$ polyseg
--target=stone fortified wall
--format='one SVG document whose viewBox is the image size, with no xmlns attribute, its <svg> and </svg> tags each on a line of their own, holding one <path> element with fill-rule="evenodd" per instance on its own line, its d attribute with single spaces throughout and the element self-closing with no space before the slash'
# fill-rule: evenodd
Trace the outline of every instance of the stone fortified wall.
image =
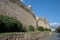
<svg viewBox="0 0 60 40">
<path fill-rule="evenodd" d="M 0 0 L 0 15 L 7 15 L 8 16 L 17 18 L 18 20 L 22 22 L 23 26 L 28 28 L 29 25 L 34 25 L 32 26 L 36 27 L 35 16 L 32 10 L 28 9 L 20 0 Z"/>
</svg>

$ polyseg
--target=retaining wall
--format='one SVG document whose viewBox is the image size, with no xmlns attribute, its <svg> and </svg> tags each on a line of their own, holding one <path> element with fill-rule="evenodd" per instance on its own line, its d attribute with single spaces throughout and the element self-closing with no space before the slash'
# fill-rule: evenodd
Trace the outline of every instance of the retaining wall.
<svg viewBox="0 0 60 40">
<path fill-rule="evenodd" d="M 0 34 L 0 40 L 39 40 L 46 37 L 51 36 L 50 34 L 49 36 L 49 32 L 30 32 L 26 33 L 10 33 Z"/>
</svg>

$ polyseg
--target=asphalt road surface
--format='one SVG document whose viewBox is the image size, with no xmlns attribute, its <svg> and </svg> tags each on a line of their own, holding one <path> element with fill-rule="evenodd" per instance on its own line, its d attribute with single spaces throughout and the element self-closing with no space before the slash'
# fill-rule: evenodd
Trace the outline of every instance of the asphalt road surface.
<svg viewBox="0 0 60 40">
<path fill-rule="evenodd" d="M 39 40 L 60 40 L 60 33 L 55 33 L 51 36 L 47 37 L 45 37 Z"/>
</svg>

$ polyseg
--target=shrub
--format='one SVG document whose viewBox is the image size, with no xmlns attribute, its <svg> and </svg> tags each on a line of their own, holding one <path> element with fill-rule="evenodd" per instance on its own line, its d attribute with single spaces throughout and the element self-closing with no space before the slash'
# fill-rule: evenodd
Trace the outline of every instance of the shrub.
<svg viewBox="0 0 60 40">
<path fill-rule="evenodd" d="M 29 31 L 34 31 L 34 27 L 31 25 L 29 25 Z"/>
<path fill-rule="evenodd" d="M 40 31 L 44 31 L 44 28 L 41 26 L 39 26 L 38 29 Z"/>
<path fill-rule="evenodd" d="M 57 29 L 56 27 L 56 32 L 60 33 L 60 27 L 59 25 Z"/>
<path fill-rule="evenodd" d="M 27 28 L 25 27 L 24 26 L 22 31 L 24 32 L 27 32 Z"/>
<path fill-rule="evenodd" d="M 3 32 L 22 32 L 23 29 L 22 26 L 21 22 L 16 19 L 12 17 L 0 15 L 0 33 Z"/>
<path fill-rule="evenodd" d="M 51 31 L 51 29 L 45 28 L 44 32 L 45 31 Z"/>
</svg>

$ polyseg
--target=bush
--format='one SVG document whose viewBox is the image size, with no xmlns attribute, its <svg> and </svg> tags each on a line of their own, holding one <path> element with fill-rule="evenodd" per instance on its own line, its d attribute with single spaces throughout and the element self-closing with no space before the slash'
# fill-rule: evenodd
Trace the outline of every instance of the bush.
<svg viewBox="0 0 60 40">
<path fill-rule="evenodd" d="M 38 29 L 40 31 L 44 31 L 44 28 L 41 26 L 39 26 Z"/>
<path fill-rule="evenodd" d="M 22 26 L 21 22 L 16 19 L 12 17 L 0 15 L 0 33 L 3 32 L 22 32 L 23 29 Z"/>
<path fill-rule="evenodd" d="M 51 29 L 45 28 L 44 32 L 45 31 L 51 31 Z"/>
<path fill-rule="evenodd" d="M 34 27 L 31 25 L 29 25 L 29 31 L 34 31 Z"/>
<path fill-rule="evenodd" d="M 24 32 L 27 32 L 27 28 L 25 27 L 24 26 L 22 31 Z"/>
<path fill-rule="evenodd" d="M 56 32 L 60 33 L 60 25 L 57 29 L 56 27 Z"/>
</svg>

